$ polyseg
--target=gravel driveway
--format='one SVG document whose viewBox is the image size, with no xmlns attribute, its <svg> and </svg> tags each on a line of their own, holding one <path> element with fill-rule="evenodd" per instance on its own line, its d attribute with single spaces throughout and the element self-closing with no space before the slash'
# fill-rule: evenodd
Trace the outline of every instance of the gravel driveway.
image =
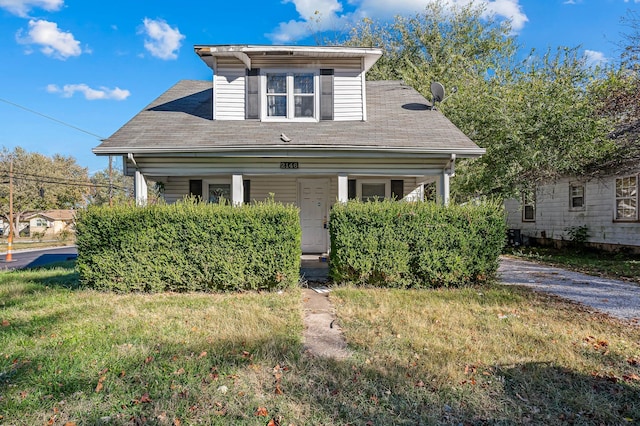
<svg viewBox="0 0 640 426">
<path fill-rule="evenodd" d="M 560 296 L 593 308 L 617 318 L 638 323 L 640 319 L 640 286 L 635 284 L 617 280 L 602 278 L 543 265 L 528 261 L 501 256 L 498 274 L 503 284 L 510 285 L 520 285 Z"/>
</svg>

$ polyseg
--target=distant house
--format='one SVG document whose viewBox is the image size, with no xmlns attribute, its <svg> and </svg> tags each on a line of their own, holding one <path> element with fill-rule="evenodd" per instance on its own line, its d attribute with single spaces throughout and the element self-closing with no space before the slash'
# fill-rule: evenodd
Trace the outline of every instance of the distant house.
<svg viewBox="0 0 640 426">
<path fill-rule="evenodd" d="M 272 193 L 276 201 L 296 204 L 300 210 L 303 253 L 325 253 L 329 248 L 327 219 L 332 204 L 354 198 L 369 200 L 375 198 L 422 200 L 424 184 L 435 183 L 439 199 L 446 203 L 449 197 L 449 179 L 453 175 L 456 159 L 477 157 L 485 153 L 415 90 L 399 81 L 365 81 L 365 74 L 381 55 L 381 50 L 373 48 L 233 45 L 195 45 L 195 53 L 213 70 L 213 81 L 181 81 L 164 93 L 93 150 L 96 155 L 123 156 L 126 174 L 135 176 L 135 196 L 139 204 L 146 203 L 147 178 L 162 184 L 166 201 L 173 202 L 191 194 L 213 203 L 223 198 L 235 205 L 268 198 Z"/>
<path fill-rule="evenodd" d="M 44 236 L 56 236 L 65 230 L 73 232 L 74 228 L 75 210 L 61 210 L 59 209 L 33 213 L 25 217 L 23 221 L 28 222 L 29 230 L 29 236 L 34 236 L 36 233 Z"/>
<path fill-rule="evenodd" d="M 586 226 L 589 245 L 608 250 L 625 249 L 640 253 L 640 201 L 639 196 L 640 164 L 634 169 L 628 170 L 623 173 L 589 178 L 567 177 L 560 179 L 553 183 L 538 186 L 535 191 L 519 200 L 512 199 L 505 202 L 508 218 L 508 226 L 519 231 L 523 238 L 531 239 L 544 244 L 562 245 L 570 239 L 571 228 Z"/>
</svg>

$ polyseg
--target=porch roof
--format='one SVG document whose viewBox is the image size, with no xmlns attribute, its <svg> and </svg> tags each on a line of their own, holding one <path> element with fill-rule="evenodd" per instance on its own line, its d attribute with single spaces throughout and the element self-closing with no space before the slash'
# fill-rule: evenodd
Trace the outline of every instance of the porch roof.
<svg viewBox="0 0 640 426">
<path fill-rule="evenodd" d="M 398 81 L 367 81 L 367 121 L 269 122 L 252 120 L 236 121 L 212 120 L 212 81 L 182 80 L 164 93 L 92 151 L 98 155 L 157 154 L 197 154 L 223 152 L 272 151 L 280 153 L 290 151 L 322 152 L 326 151 L 347 150 L 353 152 L 399 153 L 429 155 L 455 154 L 459 157 L 478 157 L 484 153 L 484 149 L 480 148 L 438 111 L 430 109 L 430 103 L 414 89 Z M 284 133 L 290 141 L 285 143 L 280 137 Z"/>
</svg>

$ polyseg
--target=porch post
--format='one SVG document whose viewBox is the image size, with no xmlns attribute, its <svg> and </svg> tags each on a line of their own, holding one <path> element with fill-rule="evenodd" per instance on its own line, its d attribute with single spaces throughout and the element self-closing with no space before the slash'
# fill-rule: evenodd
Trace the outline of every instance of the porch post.
<svg viewBox="0 0 640 426">
<path fill-rule="evenodd" d="M 147 183 L 145 178 L 143 174 L 138 170 L 136 170 L 134 180 L 134 190 L 136 205 L 141 206 L 145 206 L 147 203 Z"/>
<path fill-rule="evenodd" d="M 348 177 L 346 173 L 342 173 L 338 174 L 338 202 L 342 203 L 346 203 L 348 200 Z"/>
<path fill-rule="evenodd" d="M 232 205 L 235 206 L 239 206 L 243 204 L 244 200 L 243 175 L 241 174 L 232 174 L 232 185 L 231 189 Z"/>
<path fill-rule="evenodd" d="M 450 192 L 449 185 L 450 173 L 448 170 L 444 170 L 440 176 L 437 187 L 437 197 L 438 201 L 445 205 L 445 206 L 449 204 Z"/>
</svg>

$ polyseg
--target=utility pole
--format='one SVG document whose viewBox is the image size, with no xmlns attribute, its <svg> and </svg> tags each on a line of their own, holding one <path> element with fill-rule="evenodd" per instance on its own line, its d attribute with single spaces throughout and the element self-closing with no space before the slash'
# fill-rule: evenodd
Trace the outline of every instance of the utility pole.
<svg viewBox="0 0 640 426">
<path fill-rule="evenodd" d="M 12 246 L 14 233 L 13 216 L 13 158 L 10 159 L 9 174 L 9 233 L 7 243 L 7 251 L 6 255 L 5 262 L 10 262 L 14 261 L 12 258 Z"/>
</svg>

